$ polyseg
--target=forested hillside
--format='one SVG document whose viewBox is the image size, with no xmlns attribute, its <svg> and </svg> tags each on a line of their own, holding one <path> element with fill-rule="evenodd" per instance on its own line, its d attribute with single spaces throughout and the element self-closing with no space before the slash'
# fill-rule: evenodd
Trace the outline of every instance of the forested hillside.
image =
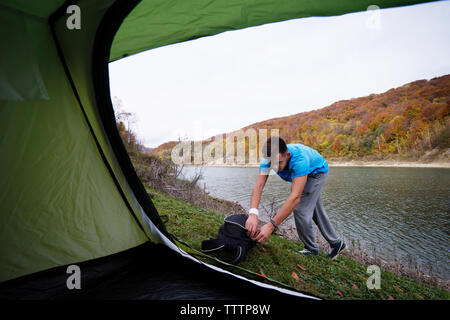
<svg viewBox="0 0 450 320">
<path fill-rule="evenodd" d="M 388 158 L 393 155 L 405 158 L 419 158 L 428 151 L 439 153 L 445 152 L 450 146 L 450 74 L 429 80 L 419 80 L 388 91 L 381 94 L 372 94 L 368 96 L 335 102 L 331 105 L 321 109 L 268 120 L 252 124 L 241 129 L 279 129 L 282 137 L 289 143 L 302 143 L 316 149 L 326 157 L 348 159 L 367 159 L 371 160 Z M 169 154 L 170 150 L 178 142 L 170 141 L 153 150 L 154 154 Z M 206 139 L 204 145 L 212 139 Z"/>
</svg>

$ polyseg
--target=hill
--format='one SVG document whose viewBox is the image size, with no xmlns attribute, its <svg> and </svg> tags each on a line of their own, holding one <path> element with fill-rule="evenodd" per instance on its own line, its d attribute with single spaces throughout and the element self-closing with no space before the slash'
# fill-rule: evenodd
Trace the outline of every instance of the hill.
<svg viewBox="0 0 450 320">
<path fill-rule="evenodd" d="M 447 158 L 450 145 L 450 74 L 428 80 L 418 80 L 380 94 L 373 94 L 363 97 L 339 101 L 321 109 L 267 120 L 247 125 L 241 130 L 256 129 L 280 129 L 280 135 L 288 143 L 302 143 L 316 149 L 327 158 L 351 160 L 361 159 L 366 160 L 375 160 L 388 159 L 394 157 L 405 159 L 418 159 L 426 155 L 435 156 L 444 152 Z M 178 141 L 169 141 L 154 149 L 153 153 L 167 157 Z M 212 141 L 212 137 L 203 141 L 202 144 L 207 144 Z M 246 142 L 246 158 L 250 151 Z M 234 134 L 230 132 L 223 136 Z"/>
</svg>

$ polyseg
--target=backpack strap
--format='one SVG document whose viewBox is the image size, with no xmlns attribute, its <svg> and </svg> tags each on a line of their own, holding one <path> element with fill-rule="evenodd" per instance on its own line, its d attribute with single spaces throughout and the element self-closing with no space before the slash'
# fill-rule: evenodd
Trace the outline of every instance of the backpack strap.
<svg viewBox="0 0 450 320">
<path fill-rule="evenodd" d="M 225 261 L 232 264 L 234 264 L 240 261 L 243 255 L 243 251 L 241 246 L 237 246 L 236 251 L 236 256 L 228 261 Z"/>
<path fill-rule="evenodd" d="M 207 253 L 212 253 L 221 250 L 225 248 L 225 246 L 224 242 L 220 239 L 216 239 L 210 238 L 210 240 L 206 240 L 202 241 L 202 252 Z"/>
<path fill-rule="evenodd" d="M 242 260 L 246 253 L 246 251 L 256 244 L 254 242 L 248 235 L 245 225 L 248 216 L 244 214 L 237 214 L 225 218 L 224 223 L 220 226 L 217 239 L 209 238 L 211 239 L 202 241 L 202 252 L 213 255 L 217 258 L 227 263 L 236 264 Z M 227 254 L 218 255 L 221 253 L 225 253 Z"/>
<path fill-rule="evenodd" d="M 212 254 L 214 255 L 221 260 L 228 263 L 234 264 L 238 262 L 242 259 L 243 255 L 243 250 L 241 246 L 234 247 L 233 250 L 234 249 L 236 253 L 235 254 L 232 258 L 226 259 L 223 258 L 218 256 L 217 253 L 221 253 L 219 252 L 226 250 L 230 253 L 230 247 L 225 244 L 221 239 L 215 239 L 211 238 L 210 240 L 206 240 L 202 241 L 202 251 L 203 253 Z"/>
</svg>

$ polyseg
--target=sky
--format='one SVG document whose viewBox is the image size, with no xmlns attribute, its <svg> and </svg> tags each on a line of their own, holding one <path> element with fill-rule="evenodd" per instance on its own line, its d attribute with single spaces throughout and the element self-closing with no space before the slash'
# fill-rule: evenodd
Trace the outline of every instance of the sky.
<svg viewBox="0 0 450 320">
<path fill-rule="evenodd" d="M 110 63 L 109 67 L 111 96 L 115 104 L 120 103 L 122 109 L 135 115 L 130 125 L 143 145 L 154 148 L 167 141 L 180 139 L 198 140 L 239 129 L 256 122 L 322 108 L 340 100 L 381 93 L 412 81 L 432 78 L 450 73 L 450 1 L 441 1 L 427 4 L 355 13 L 332 17 L 314 17 L 292 20 L 232 31 L 147 51 Z"/>
</svg>

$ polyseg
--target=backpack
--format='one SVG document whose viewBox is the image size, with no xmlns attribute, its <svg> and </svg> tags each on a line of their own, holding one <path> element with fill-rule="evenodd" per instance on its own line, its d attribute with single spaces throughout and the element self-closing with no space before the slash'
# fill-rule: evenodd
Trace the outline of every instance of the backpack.
<svg viewBox="0 0 450 320">
<path fill-rule="evenodd" d="M 233 264 L 238 264 L 245 256 L 248 250 L 255 246 L 256 242 L 251 239 L 248 235 L 245 226 L 248 216 L 245 214 L 237 214 L 226 217 L 223 225 L 219 227 L 218 235 L 216 239 L 211 238 L 207 240 L 202 241 L 202 252 L 213 255 L 220 260 Z"/>
</svg>

